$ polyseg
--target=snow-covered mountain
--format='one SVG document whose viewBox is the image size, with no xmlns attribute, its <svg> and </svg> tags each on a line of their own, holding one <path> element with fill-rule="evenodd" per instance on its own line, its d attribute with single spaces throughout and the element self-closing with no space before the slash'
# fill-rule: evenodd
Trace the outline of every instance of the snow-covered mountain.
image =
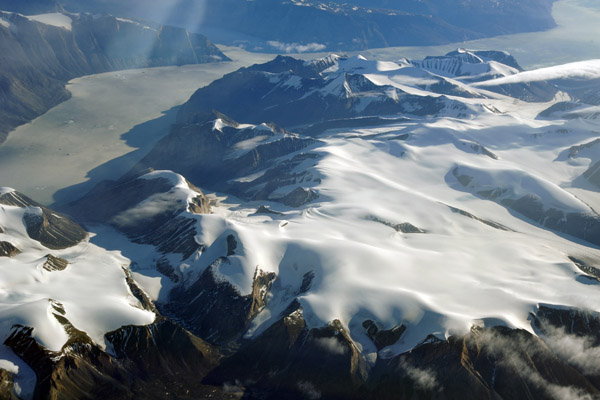
<svg viewBox="0 0 600 400">
<path fill-rule="evenodd" d="M 291 129 L 314 127 L 315 123 L 352 119 L 360 117 L 435 116 L 448 115 L 465 117 L 478 111 L 479 104 L 470 102 L 466 99 L 489 96 L 469 87 L 461 81 L 433 73 L 424 68 L 415 67 L 406 59 L 397 63 L 368 60 L 361 56 L 348 58 L 332 55 L 323 59 L 305 62 L 284 56 L 278 56 L 271 62 L 238 70 L 197 91 L 179 111 L 177 122 L 181 124 L 192 124 L 210 119 L 214 108 L 240 122 L 258 123 L 269 121 Z M 489 76 L 487 69 L 483 74 Z"/>
<path fill-rule="evenodd" d="M 233 73 L 200 90 L 181 108 L 177 124 L 138 165 L 116 182 L 105 182 L 63 209 L 94 232 L 89 240 L 52 253 L 27 228 L 32 201 L 23 207 L 3 205 L 1 241 L 8 265 L 23 263 L 34 273 L 70 280 L 77 264 L 98 256 L 109 272 L 80 287 L 91 292 L 110 285 L 97 304 L 69 302 L 79 292 L 57 293 L 46 287 L 33 297 L 26 285 L 36 285 L 22 267 L 9 287 L 22 297 L 7 297 L 7 309 L 34 298 L 45 318 L 5 323 L 7 363 L 19 355 L 38 375 L 38 393 L 70 393 L 79 387 L 77 381 L 47 387 L 43 375 L 60 382 L 65 365 L 39 363 L 62 354 L 66 364 L 76 358 L 85 372 L 93 365 L 103 378 L 85 385 L 96 393 L 116 378 L 119 396 L 144 396 L 161 384 L 160 373 L 168 370 L 177 397 L 245 395 L 251 398 L 392 398 L 403 397 L 460 398 L 468 390 L 476 398 L 594 398 L 600 391 L 600 249 L 598 182 L 600 157 L 597 119 L 540 114 L 564 101 L 582 105 L 581 89 L 596 82 L 585 70 L 596 61 L 569 66 L 567 75 L 549 75 L 545 70 L 525 72 L 508 53 L 460 50 L 441 57 L 390 62 L 333 56 L 310 62 L 283 57 Z M 55 337 L 67 338 L 71 326 L 85 333 L 87 348 L 51 346 L 39 339 L 47 329 L 59 329 Z M 93 327 L 77 317 L 89 307 L 91 313 L 114 312 L 118 318 Z M 51 225 L 64 217 L 40 208 Z M 117 378 L 127 372 L 138 379 L 130 386 Z M 34 337 L 43 354 L 26 352 Z M 3 369 L 18 382 L 23 378 L 13 367 Z M 41 265 L 67 266 L 63 271 L 46 271 Z M 60 315 L 71 325 L 57 325 L 51 314 Z M 531 84 L 553 97 L 536 96 Z M 578 85 L 564 84 L 576 75 Z M 507 84 L 512 90 L 494 90 Z"/>
</svg>

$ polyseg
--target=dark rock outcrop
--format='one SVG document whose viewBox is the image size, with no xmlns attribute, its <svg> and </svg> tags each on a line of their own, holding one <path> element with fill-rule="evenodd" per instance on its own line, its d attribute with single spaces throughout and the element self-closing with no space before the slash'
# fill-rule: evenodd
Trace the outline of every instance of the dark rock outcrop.
<svg viewBox="0 0 600 400">
<path fill-rule="evenodd" d="M 318 398 L 359 398 L 358 391 L 366 380 L 367 372 L 366 364 L 347 332 L 337 320 L 321 328 L 307 329 L 299 303 L 295 301 L 288 307 L 279 320 L 258 337 L 242 346 L 234 355 L 227 359 L 205 379 L 205 383 L 220 384 L 239 382 L 251 398 L 265 398 L 272 399 L 284 397 L 291 399 Z"/>
<path fill-rule="evenodd" d="M 67 267 L 69 263 L 68 261 L 59 257 L 56 257 L 50 254 L 48 254 L 46 258 L 47 258 L 45 262 L 43 263 L 42 268 L 49 272 L 56 271 L 61 271 L 67 268 Z"/>
<path fill-rule="evenodd" d="M 486 329 L 475 329 L 469 334 L 463 337 L 450 337 L 446 342 L 433 338 L 409 352 L 387 360 L 379 360 L 373 369 L 366 387 L 367 392 L 374 398 L 386 399 L 399 398 L 429 398 L 433 399 L 456 398 L 478 399 L 482 398 L 515 399 L 538 398 L 552 398 L 561 391 L 571 390 L 575 393 L 586 393 L 592 396 L 597 396 L 599 392 L 597 387 L 573 367 L 560 359 L 538 338 L 522 330 L 497 327 Z"/>
<path fill-rule="evenodd" d="M 482 198 L 491 200 L 549 229 L 567 234 L 584 240 L 596 245 L 600 244 L 600 216 L 592 211 L 588 213 L 571 211 L 567 209 L 560 209 L 547 205 L 537 193 L 528 193 L 519 197 L 510 196 L 509 187 L 495 187 L 479 189 L 472 185 L 473 177 L 460 171 L 456 166 L 451 173 L 461 187 Z"/>
<path fill-rule="evenodd" d="M 593 214 L 588 214 L 571 212 L 571 213 L 553 208 L 547 208 L 540 200 L 537 196 L 529 194 L 515 200 L 509 199 L 503 199 L 501 203 L 506 206 L 515 211 L 550 229 L 561 232 L 580 238 L 596 245 L 600 244 L 600 216 Z"/>
<path fill-rule="evenodd" d="M 109 221 L 119 213 L 133 207 L 154 194 L 161 193 L 165 193 L 172 189 L 172 184 L 166 179 L 159 178 L 155 179 L 132 179 L 115 182 L 111 181 L 106 181 L 102 182 L 80 199 L 68 205 L 68 211 L 77 218 L 84 221 L 100 223 Z M 186 206 L 179 204 L 179 212 Z"/>
<path fill-rule="evenodd" d="M 507 231 L 511 230 L 510 229 L 498 223 L 480 218 L 464 210 L 455 207 L 449 206 L 448 206 L 451 210 L 453 212 L 475 220 L 496 229 Z"/>
<path fill-rule="evenodd" d="M 262 206 L 259 206 L 254 214 L 257 215 L 263 214 L 280 215 L 284 215 L 283 213 L 276 211 L 273 210 L 269 207 L 264 205 L 260 205 Z"/>
<path fill-rule="evenodd" d="M 68 205 L 66 209 L 82 221 L 91 222 L 109 223 L 124 233 L 136 243 L 151 244 L 163 253 L 179 253 L 186 259 L 200 249 L 201 245 L 196 242 L 196 220 L 183 215 L 188 211 L 196 214 L 209 213 L 211 209 L 210 200 L 204 195 L 200 189 L 188 183 L 189 188 L 199 193 L 187 203 L 169 195 L 174 189 L 173 183 L 166 178 L 160 177 L 144 179 L 136 177 L 131 179 L 125 178 L 116 182 L 102 182 L 80 199 Z M 142 202 L 157 197 L 158 204 L 149 211 L 140 214 L 131 211 Z"/>
<path fill-rule="evenodd" d="M 87 237 L 87 232 L 79 225 L 68 216 L 55 212 L 36 202 L 21 193 L 15 191 L 0 195 L 0 204 L 28 208 L 22 219 L 26 227 L 28 235 L 33 239 L 38 241 L 43 245 L 53 250 L 67 248 L 75 245 L 83 240 Z"/>
<path fill-rule="evenodd" d="M 400 338 L 406 329 L 406 326 L 403 325 L 395 326 L 388 330 L 380 329 L 374 321 L 370 320 L 365 320 L 362 325 L 365 329 L 368 337 L 372 340 L 376 347 L 378 351 L 388 346 L 395 344 Z"/>
<path fill-rule="evenodd" d="M 445 109 L 452 109 L 457 113 L 469 113 L 467 107 L 461 102 L 442 96 L 420 96 L 407 93 L 388 85 L 378 86 L 356 71 L 342 71 L 329 74 L 323 74 L 328 64 L 321 66 L 320 59 L 312 62 L 320 67 L 297 67 L 297 59 L 285 56 L 279 56 L 271 62 L 237 70 L 203 88 L 198 89 L 180 109 L 177 116 L 177 122 L 181 124 L 192 124 L 201 123 L 212 118 L 214 108 L 236 120 L 251 123 L 272 122 L 289 129 L 335 120 L 386 115 L 411 115 L 422 116 L 435 115 Z"/>
<path fill-rule="evenodd" d="M 571 308 L 553 306 L 551 305 L 539 305 L 537 312 L 533 317 L 534 325 L 544 333 L 548 332 L 548 326 L 561 329 L 566 333 L 575 335 L 581 337 L 591 338 L 593 346 L 600 346 L 600 313 L 592 311 L 588 311 Z"/>
<path fill-rule="evenodd" d="M 205 270 L 195 282 L 188 287 L 177 287 L 171 292 L 169 302 L 163 305 L 159 305 L 159 309 L 165 314 L 183 322 L 187 329 L 211 343 L 226 347 L 233 347 L 245 332 L 254 316 L 265 306 L 265 298 L 275 278 L 275 274 L 263 272 L 257 268 L 254 276 L 252 293 L 244 296 L 240 295 L 239 290 L 226 280 L 217 278 L 217 267 L 226 266 L 230 261 L 225 257 L 221 257 Z"/>
<path fill-rule="evenodd" d="M 283 197 L 279 200 L 285 205 L 296 208 L 317 199 L 319 197 L 317 192 L 311 189 L 298 187 L 288 193 Z"/>
<path fill-rule="evenodd" d="M 417 227 L 410 223 L 406 222 L 396 224 L 371 215 L 366 218 L 371 221 L 377 222 L 387 226 L 393 229 L 398 232 L 407 233 L 426 233 L 425 231 Z"/>
<path fill-rule="evenodd" d="M 590 265 L 589 263 L 585 261 L 572 256 L 567 257 L 584 273 L 589 276 L 591 276 L 600 281 L 600 268 L 596 265 Z"/>
<path fill-rule="evenodd" d="M 15 389 L 15 383 L 12 374 L 8 371 L 4 369 L 0 369 L 0 397 L 4 400 L 19 400 L 19 396 L 17 396 Z"/>
<path fill-rule="evenodd" d="M 198 124 L 193 123 L 174 126 L 168 135 L 161 139 L 153 149 L 126 175 L 126 179 L 139 174 L 149 168 L 171 170 L 184 176 L 196 185 L 222 192 L 227 192 L 248 200 L 279 200 L 271 198 L 271 194 L 281 187 L 309 181 L 316 182 L 316 179 L 305 172 L 291 172 L 294 168 L 307 159 L 316 159 L 318 155 L 305 151 L 320 142 L 313 139 L 287 132 L 277 127 L 264 124 L 251 127 L 241 126 L 220 113 L 211 113 L 215 119 Z M 258 174 L 251 179 L 245 177 Z"/>
<path fill-rule="evenodd" d="M 0 241 L 0 257 L 13 257 L 21 252 L 18 248 L 15 247 L 12 243 L 4 241 Z"/>
<path fill-rule="evenodd" d="M 114 399 L 130 399 L 134 398 L 163 399 L 179 398 L 183 399 L 202 398 L 210 395 L 227 398 L 221 388 L 208 386 L 201 383 L 201 378 L 213 367 L 220 356 L 218 352 L 207 344 L 167 319 L 161 318 L 149 326 L 126 326 L 107 334 L 106 339 L 110 347 L 110 352 L 103 351 L 84 334 L 74 329 L 63 316 L 59 319 L 71 337 L 60 352 L 52 352 L 38 344 L 32 336 L 32 328 L 16 326 L 4 343 L 8 346 L 33 369 L 37 377 L 34 398 L 89 399 L 109 398 Z"/>
</svg>

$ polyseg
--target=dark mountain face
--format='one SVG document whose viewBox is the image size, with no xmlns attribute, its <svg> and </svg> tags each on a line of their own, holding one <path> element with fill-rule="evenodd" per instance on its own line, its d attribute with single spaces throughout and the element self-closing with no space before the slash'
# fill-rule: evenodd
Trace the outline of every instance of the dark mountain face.
<svg viewBox="0 0 600 400">
<path fill-rule="evenodd" d="M 79 225 L 67 216 L 55 212 L 45 207 L 24 195 L 18 192 L 10 192 L 0 195 L 0 205 L 10 206 L 23 208 L 27 210 L 23 217 L 23 221 L 25 225 L 27 233 L 31 238 L 38 241 L 43 245 L 51 249 L 64 249 L 75 245 L 83 240 L 87 237 L 87 232 Z"/>
<path fill-rule="evenodd" d="M 4 0 L 0 0 L 0 10 L 20 13 L 26 15 L 31 15 L 55 12 L 63 12 L 65 11 L 59 0 L 28 0 L 24 1 Z"/>
<path fill-rule="evenodd" d="M 348 1 L 332 0 L 332 2 L 340 4 L 347 3 L 363 7 L 379 8 L 399 11 L 409 13 L 439 16 L 447 22 L 453 25 L 463 27 L 472 31 L 484 33 L 487 37 L 525 30 L 542 30 L 555 25 L 551 15 L 552 0 L 534 0 L 525 2 L 513 0 L 504 0 L 500 1 L 488 0 L 461 2 L 446 0 L 411 0 L 407 1 L 381 0 L 370 1 L 366 0 L 352 0 Z"/>
<path fill-rule="evenodd" d="M 125 3 L 114 0 L 93 0 L 84 2 L 72 0 L 63 0 L 65 7 L 76 12 L 102 8 L 118 15 L 137 16 L 180 26 L 196 31 L 204 31 L 208 28 L 214 28 L 219 40 L 224 43 L 245 42 L 250 48 L 259 47 L 268 51 L 281 51 L 287 47 L 292 53 L 302 48 L 293 45 L 305 45 L 304 50 L 324 50 L 333 51 L 409 45 L 430 45 L 448 43 L 512 33 L 549 29 L 555 25 L 551 12 L 553 0 L 537 0 L 519 1 L 513 0 L 469 2 L 458 2 L 445 0 L 401 1 L 382 0 L 373 2 L 364 0 L 332 1 L 296 0 L 292 1 L 272 0 L 259 0 L 255 1 L 237 0 L 212 1 L 206 0 L 184 0 L 167 3 L 156 2 L 155 7 L 148 7 L 147 3 L 139 0 Z"/>
<path fill-rule="evenodd" d="M 181 108 L 177 117 L 178 124 L 194 124 L 210 119 L 213 110 L 218 110 L 237 120 L 251 123 L 272 122 L 289 129 L 305 128 L 315 123 L 360 117 L 388 115 L 435 115 L 447 108 L 468 113 L 467 109 L 462 103 L 442 97 L 412 95 L 392 86 L 374 84 L 365 76 L 374 66 L 359 56 L 351 59 L 332 56 L 309 63 L 285 56 L 279 56 L 270 62 L 238 70 L 197 91 Z M 438 77 L 431 77 L 439 82 L 432 88 L 440 92 L 469 97 L 473 95 Z"/>
<path fill-rule="evenodd" d="M 64 88 L 65 82 L 79 76 L 121 69 L 214 62 L 228 60 L 207 38 L 199 34 L 190 34 L 182 28 L 159 26 L 153 27 L 126 20 L 121 20 L 109 15 L 65 14 L 71 21 L 71 29 L 49 25 L 34 21 L 20 14 L 2 12 L 0 16 L 4 22 L 0 27 L 0 62 L 2 66 L 0 73 L 0 143 L 11 129 L 32 119 L 46 111 L 51 107 L 69 98 L 70 94 Z"/>
</svg>

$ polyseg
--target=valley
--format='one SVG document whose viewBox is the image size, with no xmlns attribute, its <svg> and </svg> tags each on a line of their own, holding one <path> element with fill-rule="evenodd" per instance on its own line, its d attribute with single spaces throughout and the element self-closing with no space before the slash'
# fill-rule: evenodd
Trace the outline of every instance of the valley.
<svg viewBox="0 0 600 400">
<path fill-rule="evenodd" d="M 0 179 L 5 186 L 11 186 L 47 205 L 60 200 L 53 197 L 57 191 L 76 185 L 84 184 L 67 194 L 61 200 L 80 196 L 100 181 L 106 179 L 117 179 L 125 172 L 161 137 L 165 135 L 174 119 L 174 108 L 185 102 L 196 89 L 240 67 L 268 60 L 270 56 L 244 52 L 233 49 L 229 54 L 233 61 L 220 63 L 130 70 L 105 73 L 73 79 L 67 87 L 72 97 L 31 122 L 15 129 L 0 148 Z M 113 161 L 112 165 L 102 168 L 108 161 Z"/>
</svg>

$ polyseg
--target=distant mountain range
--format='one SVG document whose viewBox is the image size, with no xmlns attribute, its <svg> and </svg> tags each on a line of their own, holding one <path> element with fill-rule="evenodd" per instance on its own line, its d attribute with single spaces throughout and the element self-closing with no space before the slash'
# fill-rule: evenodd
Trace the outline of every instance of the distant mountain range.
<svg viewBox="0 0 600 400">
<path fill-rule="evenodd" d="M 396 46 L 431 45 L 449 43 L 513 33 L 544 30 L 556 26 L 551 14 L 553 0 L 488 0 L 461 2 L 444 0 L 377 1 L 353 0 L 348 1 L 336 0 L 323 1 L 311 0 L 214 0 L 146 1 L 136 0 L 125 2 L 114 0 L 61 0 L 66 9 L 75 11 L 106 10 L 116 15 L 139 17 L 185 27 L 191 31 L 210 32 L 211 38 L 221 43 L 245 45 L 248 49 L 276 52 L 315 51 L 320 50 L 337 51 Z"/>
<path fill-rule="evenodd" d="M 214 62 L 227 60 L 226 56 L 203 35 L 190 33 L 181 28 L 153 24 L 149 25 L 104 14 L 74 14 L 57 12 L 30 17 L 17 13 L 0 11 L 0 131 L 0 144 L 11 129 L 36 117 L 71 96 L 65 88 L 65 83 L 76 77 L 121 69 Z M 25 8 L 33 12 L 36 8 Z"/>
</svg>

